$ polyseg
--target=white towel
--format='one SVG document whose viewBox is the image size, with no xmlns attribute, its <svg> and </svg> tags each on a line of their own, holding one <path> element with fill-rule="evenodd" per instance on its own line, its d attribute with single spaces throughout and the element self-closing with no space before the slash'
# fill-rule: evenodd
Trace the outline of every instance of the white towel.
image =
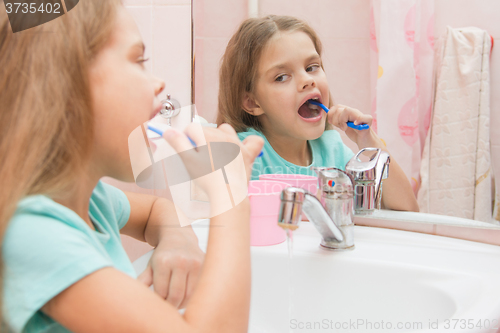
<svg viewBox="0 0 500 333">
<path fill-rule="evenodd" d="M 487 32 L 474 27 L 455 29 L 448 27 L 445 40 L 438 54 L 436 66 L 434 110 L 422 157 L 421 170 L 421 185 L 418 195 L 418 200 L 421 212 L 454 216 L 492 223 L 491 173 L 489 130 L 490 115 L 489 98 L 489 56 L 492 43 Z"/>
</svg>

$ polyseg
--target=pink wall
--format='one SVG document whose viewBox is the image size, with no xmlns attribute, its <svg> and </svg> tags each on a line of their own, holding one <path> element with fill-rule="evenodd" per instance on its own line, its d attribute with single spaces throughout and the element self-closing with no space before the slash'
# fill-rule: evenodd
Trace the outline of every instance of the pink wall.
<svg viewBox="0 0 500 333">
<path fill-rule="evenodd" d="M 217 106 L 218 84 L 219 80 L 218 75 L 220 60 L 224 52 L 226 46 L 231 36 L 236 30 L 241 22 L 247 18 L 247 0 L 193 0 L 194 26 L 195 79 L 195 90 L 194 94 L 197 113 L 210 122 L 215 122 Z"/>
<path fill-rule="evenodd" d="M 191 105 L 191 4 L 191 0 L 124 0 L 124 4 L 135 20 L 146 45 L 146 57 L 151 58 L 145 65 L 153 74 L 163 79 L 166 84 L 163 96 L 168 92 L 184 106 Z"/>
</svg>

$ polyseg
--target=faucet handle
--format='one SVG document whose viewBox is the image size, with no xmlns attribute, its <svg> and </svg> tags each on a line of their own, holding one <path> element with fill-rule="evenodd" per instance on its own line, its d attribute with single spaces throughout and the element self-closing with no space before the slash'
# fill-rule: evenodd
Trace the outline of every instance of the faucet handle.
<svg viewBox="0 0 500 333">
<path fill-rule="evenodd" d="M 382 180 L 387 178 L 390 160 L 389 154 L 378 148 L 363 148 L 346 164 L 346 172 L 353 177 L 355 189 L 355 211 L 358 213 L 371 213 L 374 209 L 380 205 Z M 359 157 L 362 153 L 374 151 L 368 162 L 362 162 Z"/>
<path fill-rule="evenodd" d="M 377 176 L 376 185 L 376 193 L 375 200 L 377 208 L 380 209 L 381 202 L 382 188 L 382 184 L 383 180 L 388 178 L 389 174 L 390 155 L 387 152 L 383 151 L 380 154 L 376 169 Z"/>
<path fill-rule="evenodd" d="M 320 172 L 322 171 L 329 170 L 333 170 L 337 168 L 331 167 L 322 167 L 312 166 L 311 165 L 310 170 L 314 171 L 317 177 L 317 189 L 316 198 L 317 196 L 318 200 L 321 200 L 322 194 L 322 184 L 320 178 Z"/>
<path fill-rule="evenodd" d="M 377 172 L 383 175 L 381 179 L 387 179 L 389 174 L 390 155 L 386 152 L 382 151 L 379 158 L 379 162 L 377 166 Z"/>
<path fill-rule="evenodd" d="M 355 181 L 359 181 L 363 182 L 368 181 L 375 181 L 376 177 L 376 169 L 379 158 L 382 151 L 378 148 L 362 148 L 356 155 L 350 159 L 346 165 L 345 169 L 347 173 L 351 175 Z M 368 161 L 365 162 L 360 160 L 360 155 L 366 152 L 370 152 L 372 151 L 374 152 Z"/>
<path fill-rule="evenodd" d="M 330 196 L 333 198 L 352 198 L 354 189 L 354 180 L 351 175 L 342 170 L 335 168 L 329 168 L 318 171 L 318 181 L 320 185 L 320 189 L 324 195 Z"/>
</svg>

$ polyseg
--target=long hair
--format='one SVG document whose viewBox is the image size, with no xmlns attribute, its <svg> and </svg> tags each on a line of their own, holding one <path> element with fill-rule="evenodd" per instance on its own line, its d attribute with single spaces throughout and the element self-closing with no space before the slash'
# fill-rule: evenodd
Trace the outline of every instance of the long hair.
<svg viewBox="0 0 500 333">
<path fill-rule="evenodd" d="M 4 6 L 0 6 L 0 181 L 2 185 L 0 192 L 0 239 L 3 239 L 8 222 L 15 211 L 19 200 L 28 195 L 37 194 L 50 195 L 68 189 L 75 176 L 80 173 L 90 154 L 93 132 L 93 116 L 89 80 L 89 68 L 96 55 L 109 40 L 114 26 L 116 11 L 121 2 L 117 0 L 86 0 L 79 2 L 77 6 L 65 15 L 47 23 L 21 32 L 13 33 Z M 0 287 L 3 279 L 0 274 Z M 4 263 L 0 262 L 0 270 Z"/>
<path fill-rule="evenodd" d="M 242 104 L 244 94 L 254 92 L 255 84 L 257 78 L 258 66 L 262 52 L 269 40 L 280 31 L 290 32 L 299 31 L 306 33 L 311 39 L 317 52 L 321 57 L 322 45 L 315 31 L 306 23 L 294 17 L 271 15 L 263 18 L 254 18 L 245 20 L 230 40 L 223 56 L 219 76 L 218 112 L 217 119 L 217 124 L 227 123 L 233 126 L 237 132 L 245 131 L 249 127 L 262 131 L 262 125 L 257 117 L 249 114 L 243 109 Z"/>
</svg>

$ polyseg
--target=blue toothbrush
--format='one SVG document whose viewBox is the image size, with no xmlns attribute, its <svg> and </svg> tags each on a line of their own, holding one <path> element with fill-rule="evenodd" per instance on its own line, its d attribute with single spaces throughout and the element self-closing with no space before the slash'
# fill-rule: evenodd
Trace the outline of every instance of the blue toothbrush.
<svg viewBox="0 0 500 333">
<path fill-rule="evenodd" d="M 317 100 L 309 99 L 308 102 L 315 105 L 320 106 L 327 114 L 329 111 L 329 110 L 326 106 L 321 103 L 316 101 Z"/>
<path fill-rule="evenodd" d="M 161 136 L 163 136 L 164 131 L 161 131 L 161 130 L 154 127 L 150 125 L 148 125 L 148 129 L 160 135 Z M 187 137 L 188 139 L 191 143 L 197 152 L 197 146 L 195 142 L 188 136 Z M 263 155 L 263 151 L 261 151 L 257 157 L 262 157 Z"/>
<path fill-rule="evenodd" d="M 361 130 L 369 129 L 369 125 L 367 124 L 360 124 L 356 125 L 351 121 L 350 121 L 346 124 L 350 127 L 354 129 Z M 326 106 L 321 103 L 311 99 L 307 101 L 310 103 L 319 106 L 327 113 L 329 112 L 329 110 Z"/>
<path fill-rule="evenodd" d="M 164 131 L 161 130 L 150 125 L 148 125 L 148 129 L 160 135 L 161 136 L 163 136 Z M 188 139 L 191 143 L 194 148 L 197 149 L 197 146 L 195 142 L 188 136 L 187 137 Z"/>
</svg>

